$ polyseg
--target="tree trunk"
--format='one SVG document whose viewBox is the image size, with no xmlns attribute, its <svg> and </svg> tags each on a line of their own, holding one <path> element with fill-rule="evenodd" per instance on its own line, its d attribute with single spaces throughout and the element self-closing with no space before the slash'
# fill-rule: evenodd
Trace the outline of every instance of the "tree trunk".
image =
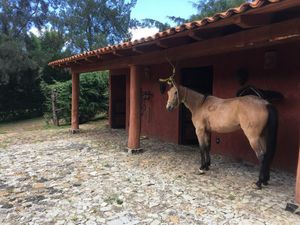
<svg viewBox="0 0 300 225">
<path fill-rule="evenodd" d="M 59 119 L 57 113 L 56 101 L 57 99 L 57 94 L 56 90 L 52 90 L 51 93 L 52 107 L 53 119 L 53 123 L 55 126 L 59 126 Z"/>
</svg>

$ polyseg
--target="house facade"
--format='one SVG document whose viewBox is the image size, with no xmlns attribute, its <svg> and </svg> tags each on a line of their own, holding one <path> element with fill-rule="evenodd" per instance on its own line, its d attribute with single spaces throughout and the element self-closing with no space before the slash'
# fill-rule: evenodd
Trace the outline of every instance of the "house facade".
<svg viewBox="0 0 300 225">
<path fill-rule="evenodd" d="M 140 149 L 140 136 L 144 135 L 179 144 L 197 144 L 194 128 L 191 122 L 190 113 L 182 106 L 172 112 L 168 112 L 165 108 L 167 97 L 166 93 L 160 93 L 159 78 L 166 78 L 172 74 L 172 69 L 170 61 L 176 66 L 175 78 L 177 83 L 205 94 L 210 94 L 223 98 L 235 97 L 238 90 L 244 87 L 238 83 L 240 75 L 247 74 L 247 85 L 263 90 L 274 91 L 281 93 L 283 98 L 271 100 L 279 112 L 278 146 L 273 165 L 275 167 L 296 173 L 298 165 L 296 188 L 296 200 L 300 203 L 300 174 L 299 147 L 300 97 L 299 93 L 300 87 L 300 1 L 294 0 L 258 0 L 251 3 L 246 3 L 241 6 L 202 20 L 189 23 L 158 33 L 154 36 L 99 49 L 52 62 L 48 65 L 59 67 L 67 67 L 71 69 L 72 75 L 72 131 L 76 132 L 79 128 L 78 115 L 79 77 L 81 73 L 100 70 L 110 70 L 110 86 L 109 119 L 111 128 L 123 128 L 128 130 L 128 147 L 130 151 Z M 219 134 L 213 133 L 211 139 L 212 152 L 231 156 L 237 159 L 253 162 L 257 162 L 255 155 L 242 131 L 226 134 Z"/>
</svg>

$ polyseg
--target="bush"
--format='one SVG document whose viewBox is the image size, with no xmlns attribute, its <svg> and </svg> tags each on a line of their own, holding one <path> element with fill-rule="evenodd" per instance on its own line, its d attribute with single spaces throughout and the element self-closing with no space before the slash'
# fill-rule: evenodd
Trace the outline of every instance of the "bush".
<svg viewBox="0 0 300 225">
<path fill-rule="evenodd" d="M 86 73 L 80 75 L 80 87 L 79 110 L 79 122 L 81 123 L 86 122 L 95 117 L 99 113 L 107 111 L 108 107 L 108 72 L 94 72 L 92 73 Z M 65 122 L 69 124 L 71 120 L 71 104 L 72 88 L 72 84 L 71 80 L 63 82 L 56 82 L 53 84 L 49 85 L 45 83 L 42 84 L 42 89 L 46 99 L 45 104 L 45 118 L 52 118 L 52 102 L 51 95 L 52 91 L 56 91 L 57 94 L 56 107 L 58 110 L 59 119 L 63 119 Z"/>
</svg>

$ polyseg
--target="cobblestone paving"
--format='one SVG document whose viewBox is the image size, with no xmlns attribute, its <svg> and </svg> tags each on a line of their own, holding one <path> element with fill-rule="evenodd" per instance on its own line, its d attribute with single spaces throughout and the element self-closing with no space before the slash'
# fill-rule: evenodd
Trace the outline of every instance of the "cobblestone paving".
<svg viewBox="0 0 300 225">
<path fill-rule="evenodd" d="M 21 133 L 0 134 L 0 224 L 87 224 L 127 225 L 144 224 L 154 225 L 165 224 L 217 224 L 252 224 L 300 224 L 300 216 L 288 212 L 284 210 L 286 203 L 293 200 L 295 177 L 290 174 L 279 171 L 272 171 L 270 186 L 261 190 L 255 190 L 250 187 L 257 177 L 258 167 L 244 164 L 214 154 L 212 160 L 213 164 L 211 170 L 204 175 L 197 175 L 199 160 L 196 148 L 186 147 L 165 143 L 151 139 L 142 140 L 142 145 L 145 150 L 143 154 L 129 155 L 123 150 L 126 143 L 126 133 L 121 130 L 112 130 L 106 127 L 103 123 L 97 126 L 91 125 L 83 125 L 79 134 L 69 135 L 67 129 L 34 131 Z"/>
</svg>

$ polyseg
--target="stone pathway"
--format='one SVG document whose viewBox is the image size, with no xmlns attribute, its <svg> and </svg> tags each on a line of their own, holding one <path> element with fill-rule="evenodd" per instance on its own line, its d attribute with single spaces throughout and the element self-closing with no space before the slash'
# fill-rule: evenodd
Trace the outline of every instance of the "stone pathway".
<svg viewBox="0 0 300 225">
<path fill-rule="evenodd" d="M 213 164 L 210 171 L 204 175 L 197 175 L 199 157 L 196 148 L 179 146 L 150 139 L 143 140 L 142 145 L 145 150 L 143 154 L 129 155 L 123 150 L 126 145 L 126 133 L 121 130 L 110 130 L 103 122 L 96 125 L 82 125 L 80 134 L 72 135 L 68 134 L 68 129 L 32 131 L 21 134 L 11 133 L 0 135 L 0 209 L 0 224 L 87 224 L 127 225 L 144 224 L 154 225 L 165 224 L 208 224 L 212 225 L 229 224 L 276 224 L 280 225 L 289 224 L 300 224 L 300 216 L 284 211 L 287 202 L 291 202 L 294 197 L 295 176 L 281 171 L 272 171 L 270 186 L 261 190 L 255 190 L 250 187 L 257 177 L 258 167 L 236 162 L 227 158 L 216 155 L 211 156 Z"/>
</svg>

